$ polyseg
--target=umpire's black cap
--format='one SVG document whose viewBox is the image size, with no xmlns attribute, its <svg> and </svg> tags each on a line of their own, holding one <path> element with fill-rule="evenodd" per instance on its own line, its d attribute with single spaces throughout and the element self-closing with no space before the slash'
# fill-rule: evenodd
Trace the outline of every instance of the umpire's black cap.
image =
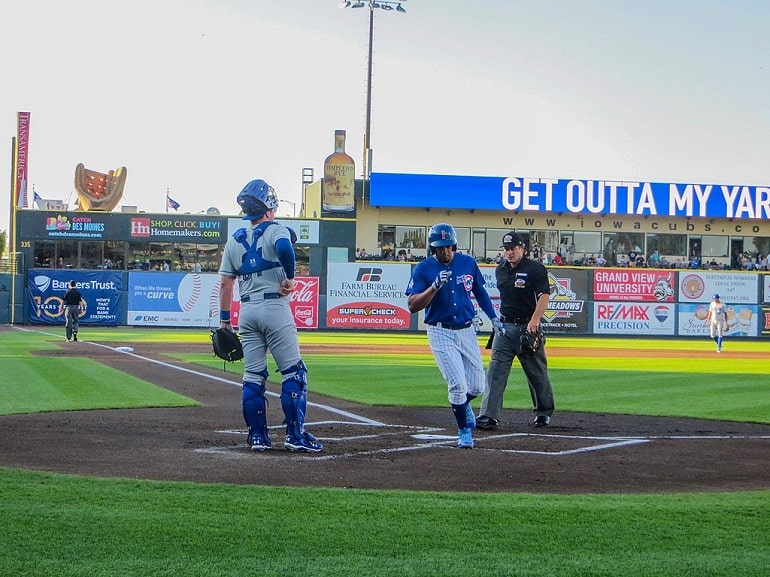
<svg viewBox="0 0 770 577">
<path fill-rule="evenodd" d="M 526 247 L 523 237 L 514 231 L 512 231 L 505 234 L 502 239 L 502 243 L 501 248 L 507 248 L 505 249 L 513 248 L 517 246 Z"/>
</svg>

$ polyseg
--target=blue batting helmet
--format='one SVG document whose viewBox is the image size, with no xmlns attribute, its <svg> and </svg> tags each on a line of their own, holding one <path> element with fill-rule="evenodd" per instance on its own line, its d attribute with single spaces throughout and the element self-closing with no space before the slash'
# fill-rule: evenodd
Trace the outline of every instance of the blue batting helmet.
<svg viewBox="0 0 770 577">
<path fill-rule="evenodd" d="M 263 180 L 257 179 L 249 182 L 237 196 L 237 202 L 244 214 L 243 220 L 256 220 L 262 217 L 268 211 L 278 209 L 279 201 L 274 189 Z"/>
<path fill-rule="evenodd" d="M 428 239 L 428 243 L 432 253 L 435 248 L 451 246 L 456 250 L 457 240 L 455 229 L 450 225 L 446 223 L 440 223 L 432 226 L 429 232 Z"/>
</svg>

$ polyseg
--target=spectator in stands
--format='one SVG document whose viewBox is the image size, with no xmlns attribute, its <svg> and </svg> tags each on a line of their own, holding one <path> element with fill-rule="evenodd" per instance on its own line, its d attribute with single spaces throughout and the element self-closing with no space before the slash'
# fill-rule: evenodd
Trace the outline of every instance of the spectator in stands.
<svg viewBox="0 0 770 577">
<path fill-rule="evenodd" d="M 601 254 L 596 257 L 595 263 L 597 267 L 602 267 L 606 266 L 607 262 L 603 255 Z"/>
<path fill-rule="evenodd" d="M 630 263 L 629 257 L 626 254 L 622 253 L 618 255 L 618 266 L 624 267 L 628 267 Z"/>
<path fill-rule="evenodd" d="M 652 267 L 656 268 L 660 266 L 660 257 L 659 252 L 658 250 L 654 250 L 650 255 L 648 261 L 649 266 Z"/>
<path fill-rule="evenodd" d="M 561 257 L 562 263 L 567 261 L 569 251 L 566 239 L 562 239 L 561 243 L 559 247 L 559 256 Z"/>
</svg>

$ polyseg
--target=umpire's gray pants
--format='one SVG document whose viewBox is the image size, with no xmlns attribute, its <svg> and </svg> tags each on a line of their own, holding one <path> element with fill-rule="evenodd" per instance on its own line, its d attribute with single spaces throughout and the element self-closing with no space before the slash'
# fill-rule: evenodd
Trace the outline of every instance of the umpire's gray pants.
<svg viewBox="0 0 770 577">
<path fill-rule="evenodd" d="M 493 343 L 490 363 L 486 372 L 486 385 L 479 414 L 500 420 L 503 412 L 503 398 L 514 358 L 518 357 L 526 376 L 536 416 L 551 416 L 554 410 L 554 401 L 552 388 L 547 369 L 547 359 L 544 347 L 540 347 L 535 353 L 521 351 L 521 333 L 526 330 L 526 325 L 518 325 L 506 324 L 506 333 L 502 335 L 496 334 Z"/>
</svg>

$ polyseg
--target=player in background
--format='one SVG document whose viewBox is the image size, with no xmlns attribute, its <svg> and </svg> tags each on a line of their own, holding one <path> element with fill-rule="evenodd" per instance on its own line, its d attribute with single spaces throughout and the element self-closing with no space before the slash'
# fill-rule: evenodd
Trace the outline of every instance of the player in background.
<svg viewBox="0 0 770 577">
<path fill-rule="evenodd" d="M 279 201 L 274 189 L 262 180 L 253 180 L 247 184 L 237 197 L 237 201 L 250 225 L 235 232 L 226 243 L 220 268 L 220 327 L 232 330 L 230 314 L 234 281 L 238 279 L 241 304 L 239 322 L 239 330 L 244 350 L 244 368 L 242 402 L 243 415 L 249 431 L 248 444 L 253 451 L 263 451 L 272 447 L 266 415 L 266 380 L 269 375 L 267 360 L 268 350 L 278 366 L 282 379 L 280 398 L 286 425 L 285 449 L 300 452 L 319 452 L 324 448 L 314 436 L 304 430 L 307 401 L 307 368 L 301 358 L 296 327 L 289 300 L 295 286 L 295 255 L 292 243 L 292 230 L 273 221 Z"/>
<path fill-rule="evenodd" d="M 65 295 L 60 306 L 59 313 L 65 312 L 65 323 L 66 339 L 68 342 L 72 340 L 78 342 L 79 318 L 80 313 L 84 308 L 85 302 L 82 297 L 81 293 L 77 288 L 76 281 L 72 280 L 69 283 L 69 289 Z"/>
<path fill-rule="evenodd" d="M 721 354 L 722 348 L 722 343 L 727 322 L 727 307 L 721 302 L 719 294 L 714 294 L 711 301 L 705 322 L 709 329 L 711 339 L 714 340 L 717 346 L 717 352 Z"/>
<path fill-rule="evenodd" d="M 476 313 L 471 297 L 472 293 L 496 331 L 505 331 L 496 315 L 492 302 L 484 286 L 485 281 L 474 258 L 457 252 L 457 236 L 453 227 L 445 223 L 432 225 L 428 238 L 430 256 L 415 267 L 405 292 L 410 312 L 414 313 L 424 309 L 428 340 L 438 367 L 448 386 L 448 397 L 458 428 L 458 448 L 473 448 L 474 444 L 471 429 L 475 427 L 475 417 L 469 402 L 482 393 L 485 385 L 485 375 L 481 353 L 473 323 Z"/>
</svg>

